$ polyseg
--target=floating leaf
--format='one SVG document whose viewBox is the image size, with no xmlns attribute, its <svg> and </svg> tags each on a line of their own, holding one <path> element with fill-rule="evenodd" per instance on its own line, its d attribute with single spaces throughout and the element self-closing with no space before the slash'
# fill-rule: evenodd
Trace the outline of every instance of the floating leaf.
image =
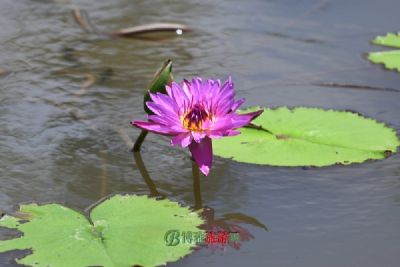
<svg viewBox="0 0 400 267">
<path fill-rule="evenodd" d="M 372 42 L 375 44 L 380 45 L 397 48 L 400 48 L 400 34 L 388 33 L 387 34 L 386 36 L 377 36 Z"/>
<path fill-rule="evenodd" d="M 400 50 L 392 50 L 394 51 L 377 52 L 373 52 L 368 54 L 368 59 L 374 63 L 380 63 L 384 64 L 387 69 L 394 69 L 400 72 Z"/>
<path fill-rule="evenodd" d="M 0 219 L 0 226 L 17 229 L 23 233 L 22 237 L 0 241 L 0 252 L 18 249 L 31 249 L 33 253 L 17 261 L 17 263 L 32 266 L 70 267 L 96 266 L 113 267 L 121 267 L 138 265 L 143 266 L 158 266 L 170 261 L 175 261 L 191 252 L 192 244 L 182 243 L 176 246 L 167 246 L 164 239 L 165 233 L 172 229 L 179 229 L 179 231 L 200 231 L 197 227 L 204 222 L 197 213 L 168 200 L 157 200 L 142 196 L 116 195 L 101 202 L 92 208 L 88 218 L 73 210 L 57 204 L 38 205 L 34 204 L 20 206 L 20 212 L 26 215 L 23 223 L 20 218 L 6 215 Z"/>
<path fill-rule="evenodd" d="M 387 69 L 394 69 L 400 72 L 400 50 L 391 50 L 393 51 L 372 52 L 368 54 L 368 59 L 374 63 L 383 63 Z M 375 44 L 380 45 L 397 48 L 400 48 L 400 34 L 389 33 L 385 36 L 379 36 L 375 38 L 372 42 Z"/>
<path fill-rule="evenodd" d="M 264 113 L 254 120 L 254 128 L 240 128 L 241 135 L 219 139 L 213 142 L 214 154 L 242 162 L 280 166 L 325 166 L 335 164 L 346 164 L 363 162 L 368 159 L 382 159 L 394 152 L 400 144 L 399 140 L 393 129 L 387 127 L 383 124 L 351 112 L 338 111 L 299 107 L 291 110 L 285 107 L 281 107 L 277 109 L 265 109 Z"/>
<path fill-rule="evenodd" d="M 153 79 L 150 83 L 149 87 L 149 91 L 145 93 L 144 100 L 144 109 L 147 114 L 153 114 L 153 112 L 147 107 L 146 102 L 151 100 L 149 93 L 150 92 L 154 94 L 155 93 L 159 92 L 164 94 L 168 93 L 166 91 L 165 85 L 172 83 L 173 79 L 172 72 L 172 62 L 171 60 L 167 60 L 163 65 L 155 74 Z"/>
</svg>

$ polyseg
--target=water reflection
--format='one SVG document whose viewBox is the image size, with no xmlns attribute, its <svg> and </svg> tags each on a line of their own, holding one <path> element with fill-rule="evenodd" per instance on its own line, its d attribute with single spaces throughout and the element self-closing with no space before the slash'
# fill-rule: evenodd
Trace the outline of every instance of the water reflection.
<svg viewBox="0 0 400 267">
<path fill-rule="evenodd" d="M 165 197 L 165 195 L 160 193 L 157 189 L 155 184 L 153 180 L 151 178 L 145 166 L 142 158 L 140 152 L 133 152 L 134 159 L 139 170 L 143 178 L 143 179 L 147 186 L 150 192 L 149 191 L 149 196 L 154 197 Z"/>
<path fill-rule="evenodd" d="M 210 243 L 205 244 L 201 247 L 211 248 L 212 253 L 219 249 L 224 250 L 228 246 L 237 250 L 240 249 L 243 243 L 255 238 L 244 225 L 251 225 L 268 231 L 268 228 L 262 223 L 255 218 L 241 213 L 226 213 L 218 217 L 215 214 L 215 210 L 211 207 L 203 205 L 201 193 L 201 185 L 199 169 L 194 161 L 192 160 L 193 187 L 194 201 L 193 209 L 201 212 L 201 215 L 206 222 L 200 227 L 208 233 L 218 233 L 239 234 L 239 240 L 230 240 L 228 239 L 226 243 L 219 243 L 215 241 Z M 167 196 L 159 192 L 154 182 L 151 178 L 145 166 L 140 152 L 133 152 L 133 156 L 137 166 L 149 190 L 150 196 L 155 197 L 164 198 Z"/>
</svg>

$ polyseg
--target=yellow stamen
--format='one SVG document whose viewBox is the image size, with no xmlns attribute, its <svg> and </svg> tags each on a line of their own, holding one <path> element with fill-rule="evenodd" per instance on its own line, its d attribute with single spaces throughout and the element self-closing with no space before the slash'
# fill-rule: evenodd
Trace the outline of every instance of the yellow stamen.
<svg viewBox="0 0 400 267">
<path fill-rule="evenodd" d="M 197 131 L 195 132 L 203 131 L 202 126 L 204 121 L 209 120 L 211 119 L 211 115 L 201 106 L 199 105 L 195 105 L 192 109 L 184 114 L 181 118 L 182 123 L 185 129 L 192 131 Z"/>
</svg>

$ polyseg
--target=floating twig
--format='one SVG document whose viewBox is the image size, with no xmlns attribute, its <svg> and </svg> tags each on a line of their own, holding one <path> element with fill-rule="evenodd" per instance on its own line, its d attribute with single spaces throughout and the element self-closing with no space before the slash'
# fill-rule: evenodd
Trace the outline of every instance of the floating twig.
<svg viewBox="0 0 400 267">
<path fill-rule="evenodd" d="M 276 85 L 283 84 L 284 80 L 286 85 L 287 83 L 288 82 L 295 82 L 297 86 L 298 85 L 304 85 L 303 81 L 307 78 L 315 79 L 319 79 L 322 75 L 333 74 L 344 72 L 350 72 L 368 70 L 373 68 L 374 66 L 361 67 L 359 66 L 353 66 L 355 67 L 343 68 L 334 70 L 315 72 L 296 72 L 288 73 L 288 75 L 281 78 L 273 79 L 263 83 L 264 87 L 266 85 Z"/>
<path fill-rule="evenodd" d="M 313 86 L 330 87 L 343 88 L 347 88 L 364 90 L 381 91 L 400 92 L 400 89 L 391 88 L 379 87 L 365 85 L 349 84 L 344 84 L 332 82 L 319 82 L 315 83 L 312 83 Z"/>
<path fill-rule="evenodd" d="M 154 39 L 154 35 L 152 38 L 150 35 L 152 33 L 174 33 L 177 35 L 181 35 L 185 32 L 191 31 L 189 27 L 185 25 L 177 23 L 152 23 L 148 24 L 130 27 L 112 31 L 110 32 L 103 32 L 102 34 L 111 36 L 120 37 L 140 38 L 145 39 Z M 74 19 L 79 26 L 85 31 L 89 33 L 98 33 L 97 29 L 93 25 L 90 21 L 90 19 L 86 11 L 77 9 L 74 9 L 72 12 Z"/>
<path fill-rule="evenodd" d="M 154 24 L 149 24 L 136 26 L 122 29 L 111 32 L 109 34 L 113 36 L 126 37 L 133 37 L 150 33 L 165 32 L 174 32 L 178 35 L 180 35 L 184 32 L 186 32 L 190 31 L 189 27 L 186 26 L 186 25 L 174 23 L 152 23 Z"/>
</svg>

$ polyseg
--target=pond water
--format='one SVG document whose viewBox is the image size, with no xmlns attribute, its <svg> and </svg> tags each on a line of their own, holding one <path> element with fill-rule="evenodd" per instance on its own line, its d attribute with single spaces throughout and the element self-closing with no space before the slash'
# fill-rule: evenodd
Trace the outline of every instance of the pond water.
<svg viewBox="0 0 400 267">
<path fill-rule="evenodd" d="M 365 61 L 364 53 L 381 49 L 368 43 L 375 35 L 398 31 L 400 2 L 396 0 L 369 1 L 321 0 L 297 1 L 293 0 L 213 1 L 132 1 L 126 0 L 104 1 L 86 0 L 22 1 L 4 0 L 0 4 L 0 96 L 0 170 L 0 211 L 13 212 L 17 203 L 30 201 L 45 202 L 58 202 L 77 209 L 83 209 L 103 196 L 117 192 L 148 194 L 149 190 L 130 152 L 131 142 L 139 135 L 139 130 L 130 126 L 130 119 L 145 119 L 142 107 L 143 93 L 155 70 L 168 58 L 173 60 L 176 81 L 196 75 L 224 79 L 231 73 L 235 83 L 238 97 L 246 97 L 246 105 L 277 106 L 312 106 L 337 109 L 351 109 L 383 122 L 400 131 L 400 93 L 395 91 L 316 85 L 323 83 L 353 84 L 381 88 L 400 89 L 400 75 Z M 254 237 L 237 250 L 229 248 L 224 251 L 201 250 L 169 266 L 343 266 L 400 266 L 400 173 L 399 154 L 384 160 L 352 165 L 321 168 L 282 168 L 238 163 L 216 157 L 210 176 L 201 178 L 202 202 L 214 210 L 216 218 L 228 213 L 244 213 L 268 226 L 269 231 L 250 225 L 243 225 Z M 187 151 L 169 146 L 168 139 L 150 134 L 142 148 L 142 157 L 158 191 L 170 198 L 194 206 L 191 165 Z M 175 38 L 158 41 L 110 38 L 95 34 L 86 34 L 75 22 L 71 14 L 74 8 L 86 10 L 99 31 L 108 31 L 151 22 L 175 22 L 189 25 L 194 31 Z M 22 254 L 13 252 L 0 255 L 0 266 L 18 266 L 10 258 Z M 77 95 L 82 84 L 95 77 L 96 83 Z M 0 238 L 10 235 L 2 231 Z"/>
</svg>

